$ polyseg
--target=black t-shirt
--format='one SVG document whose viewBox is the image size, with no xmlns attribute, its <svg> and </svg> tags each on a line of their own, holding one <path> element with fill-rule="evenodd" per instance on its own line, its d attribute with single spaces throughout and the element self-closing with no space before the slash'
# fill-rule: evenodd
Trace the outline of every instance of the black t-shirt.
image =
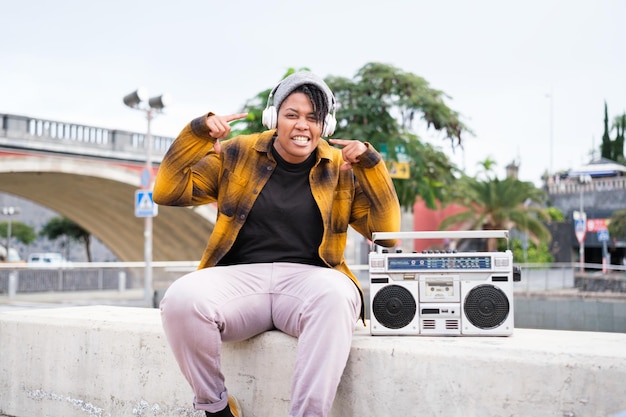
<svg viewBox="0 0 626 417">
<path fill-rule="evenodd" d="M 222 265 L 277 262 L 288 262 L 326 266 L 319 256 L 318 250 L 323 234 L 323 225 L 321 216 L 310 189 L 309 173 L 316 160 L 316 152 L 312 153 L 307 160 L 299 164 L 292 164 L 284 161 L 272 145 L 272 153 L 277 162 L 277 166 L 255 202 L 232 248 L 217 264 Z"/>
</svg>

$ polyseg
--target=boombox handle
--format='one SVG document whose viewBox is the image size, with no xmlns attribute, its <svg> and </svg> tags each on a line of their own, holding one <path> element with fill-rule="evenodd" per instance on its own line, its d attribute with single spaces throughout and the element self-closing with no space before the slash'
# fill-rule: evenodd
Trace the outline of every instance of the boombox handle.
<svg viewBox="0 0 626 417">
<path fill-rule="evenodd" d="M 372 235 L 372 245 L 371 250 L 375 252 L 376 241 L 380 240 L 401 239 L 457 239 L 471 239 L 476 238 L 480 239 L 489 238 L 502 238 L 507 239 L 507 248 L 509 245 L 509 230 L 467 230 L 465 231 L 422 231 L 400 232 L 374 232 Z"/>
</svg>

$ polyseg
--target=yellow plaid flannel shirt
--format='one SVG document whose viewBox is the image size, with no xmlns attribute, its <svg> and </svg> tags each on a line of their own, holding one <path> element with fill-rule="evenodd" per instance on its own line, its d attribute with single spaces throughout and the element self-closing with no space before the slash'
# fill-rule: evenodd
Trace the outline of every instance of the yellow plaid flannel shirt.
<svg viewBox="0 0 626 417">
<path fill-rule="evenodd" d="M 199 269 L 213 266 L 230 250 L 256 199 L 276 167 L 276 163 L 271 154 L 271 146 L 274 130 L 248 135 L 240 136 L 221 142 L 221 153 L 217 154 L 213 148 L 215 141 L 210 135 L 205 115 L 195 119 L 184 128 L 164 156 L 156 177 L 153 193 L 154 202 L 161 205 L 180 206 L 193 206 L 217 202 L 218 213 L 216 223 L 201 260 Z M 352 170 L 340 171 L 340 166 L 344 163 L 341 151 L 321 138 L 317 150 L 317 160 L 309 175 L 311 191 L 321 214 L 324 228 L 322 241 L 319 247 L 319 255 L 327 265 L 344 273 L 357 285 L 363 298 L 363 291 L 356 277 L 347 267 L 344 256 L 348 226 L 352 226 L 357 232 L 370 239 L 373 232 L 395 232 L 400 230 L 400 207 L 394 187 L 385 164 L 380 155 L 367 143 L 368 149 L 361 157 L 359 164 L 352 164 Z M 394 246 L 396 241 L 376 242 L 385 246 Z"/>
</svg>

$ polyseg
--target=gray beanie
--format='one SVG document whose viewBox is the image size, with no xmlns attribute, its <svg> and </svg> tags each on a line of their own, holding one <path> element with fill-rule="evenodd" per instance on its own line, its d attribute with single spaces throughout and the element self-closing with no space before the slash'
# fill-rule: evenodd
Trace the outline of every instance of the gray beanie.
<svg viewBox="0 0 626 417">
<path fill-rule="evenodd" d="M 306 84 L 312 84 L 320 88 L 325 94 L 327 99 L 329 110 L 331 110 L 334 106 L 334 97 L 332 92 L 323 79 L 308 71 L 300 71 L 292 74 L 281 81 L 274 89 L 273 100 L 273 104 L 277 111 L 287 96 L 294 90 L 300 86 Z"/>
</svg>

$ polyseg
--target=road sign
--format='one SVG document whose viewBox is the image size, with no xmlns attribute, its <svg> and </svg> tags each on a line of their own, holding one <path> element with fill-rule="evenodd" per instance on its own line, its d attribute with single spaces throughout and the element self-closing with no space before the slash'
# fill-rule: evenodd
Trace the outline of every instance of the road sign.
<svg viewBox="0 0 626 417">
<path fill-rule="evenodd" d="M 141 177 L 141 186 L 143 189 L 147 189 L 150 187 L 151 179 L 151 173 L 149 169 L 145 168 L 142 172 Z"/>
<path fill-rule="evenodd" d="M 408 162 L 402 162 L 388 161 L 387 164 L 389 173 L 391 178 L 404 179 L 410 179 L 410 170 Z"/>
<path fill-rule="evenodd" d="M 409 161 L 409 157 L 406 151 L 406 149 L 404 145 L 396 145 L 395 147 L 396 157 L 399 163 L 408 163 Z"/>
<path fill-rule="evenodd" d="M 605 242 L 609 241 L 609 234 L 608 230 L 604 229 L 605 230 L 601 230 L 597 231 L 597 238 L 599 242 Z"/>
<path fill-rule="evenodd" d="M 575 232 L 576 236 L 580 245 L 583 241 L 584 242 L 586 234 L 586 214 L 582 212 L 582 215 L 575 216 L 579 212 L 575 212 L 574 220 Z"/>
<path fill-rule="evenodd" d="M 610 222 L 610 218 L 596 218 L 594 219 L 587 219 L 587 229 L 586 227 L 587 232 L 600 232 L 601 230 L 605 230 L 607 229 Z"/>
<path fill-rule="evenodd" d="M 152 191 L 142 190 L 136 190 L 135 195 L 135 217 L 153 217 L 157 215 L 158 211 L 158 206 L 154 202 L 152 196 Z"/>
<path fill-rule="evenodd" d="M 388 147 L 387 149 L 387 144 L 383 143 L 379 145 L 379 153 L 380 153 L 383 160 L 387 160 L 389 158 Z"/>
</svg>

